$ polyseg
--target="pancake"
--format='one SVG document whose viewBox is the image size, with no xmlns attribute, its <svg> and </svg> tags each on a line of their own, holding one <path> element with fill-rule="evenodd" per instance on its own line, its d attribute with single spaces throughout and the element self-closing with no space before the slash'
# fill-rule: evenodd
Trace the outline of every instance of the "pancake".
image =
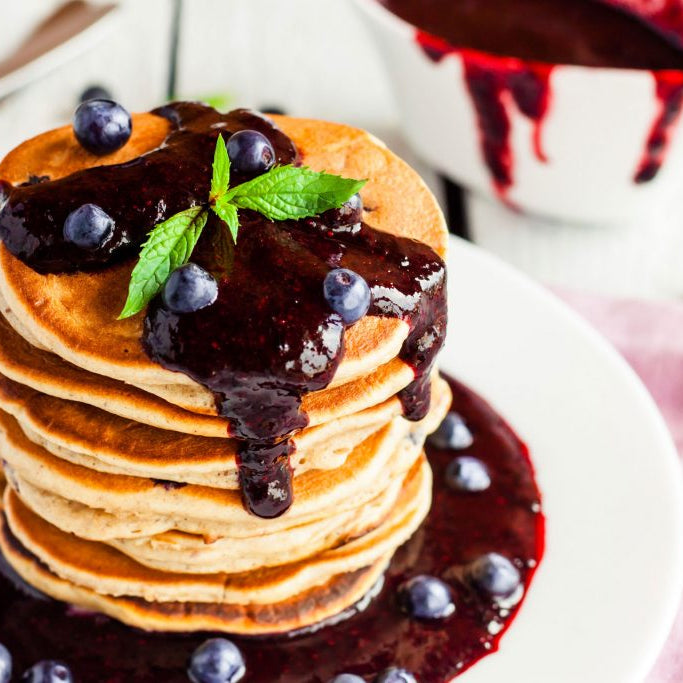
<svg viewBox="0 0 683 683">
<path fill-rule="evenodd" d="M 65 362 L 55 355 L 38 349 L 27 342 L 0 316 L 0 373 L 9 379 L 49 395 L 95 406 L 113 414 L 163 429 L 198 435 L 225 438 L 228 428 L 228 422 L 221 418 L 189 412 L 151 394 L 121 382 L 100 377 Z M 302 407 L 308 413 L 309 426 L 313 427 L 374 406 L 389 400 L 396 401 L 395 394 L 410 383 L 414 377 L 413 370 L 399 360 L 395 359 L 358 381 L 306 395 Z"/>
<path fill-rule="evenodd" d="M 402 416 L 419 414 L 426 397 L 417 390 L 406 397 L 404 391 L 414 380 L 427 381 L 402 359 L 406 352 L 419 370 L 422 355 L 430 360 L 444 315 L 442 294 L 424 306 L 435 305 L 435 328 L 422 328 L 414 321 L 423 311 L 411 309 L 412 323 L 396 318 L 367 315 L 344 331 L 344 354 L 331 382 L 322 390 L 302 393 L 302 410 L 309 423 L 279 444 L 230 438 L 228 420 L 218 416 L 214 395 L 189 377 L 152 362 L 141 346 L 143 315 L 119 321 L 134 259 L 89 272 L 39 275 L 0 246 L 0 455 L 6 480 L 0 524 L 0 549 L 11 566 L 30 584 L 56 598 L 148 630 L 177 631 L 210 630 L 249 635 L 283 633 L 348 616 L 357 602 L 370 599 L 395 550 L 413 534 L 430 509 L 431 471 L 423 453 L 424 439 L 442 420 L 450 404 L 449 386 L 433 371 L 430 408 L 425 418 L 413 423 Z M 298 147 L 302 162 L 314 169 L 369 181 L 362 191 L 365 216 L 375 229 L 421 241 L 443 256 L 447 243 L 447 230 L 437 203 L 417 175 L 372 135 L 338 124 L 277 116 L 277 121 Z M 133 138 L 117 153 L 97 158 L 81 149 L 69 126 L 40 135 L 15 149 L 0 164 L 0 178 L 20 184 L 32 176 L 64 177 L 81 169 L 127 161 L 157 147 L 167 135 L 169 122 L 153 114 L 135 115 Z M 263 495 L 272 508 L 252 506 L 263 518 L 248 511 L 242 496 L 251 503 Z M 414 288 L 427 287 L 414 268 L 406 273 Z M 411 248 L 403 242 L 401 268 L 411 265 Z M 382 299 L 382 306 L 399 305 L 404 316 L 409 306 Z M 268 420 L 280 418 L 262 401 Z M 410 330 L 421 332 L 410 339 L 408 352 L 403 348 Z M 245 481 L 260 488 L 254 499 Z"/>
<path fill-rule="evenodd" d="M 422 439 L 410 439 L 410 424 L 401 418 L 396 419 L 361 443 L 349 456 L 343 466 L 331 471 L 311 470 L 294 479 L 295 501 L 287 513 L 275 519 L 266 520 L 251 515 L 244 509 L 239 492 L 193 485 L 169 487 L 150 479 L 100 473 L 62 460 L 28 439 L 13 418 L 0 413 L 0 453 L 12 471 L 14 480 L 20 483 L 23 478 L 35 486 L 86 506 L 105 510 L 116 514 L 127 513 L 142 521 L 167 518 L 171 528 L 213 536 L 231 535 L 240 536 L 272 532 L 340 511 L 357 508 L 377 495 L 394 478 L 409 469 L 421 449 Z"/>
<path fill-rule="evenodd" d="M 327 584 L 306 591 L 292 600 L 272 605 L 255 606 L 179 602 L 153 603 L 137 598 L 116 598 L 105 596 L 62 580 L 31 554 L 12 536 L 3 520 L 0 530 L 0 550 L 10 566 L 27 583 L 57 600 L 107 615 L 133 627 L 151 631 L 178 632 L 207 631 L 247 635 L 267 635 L 297 631 L 333 619 L 343 618 L 344 612 L 364 599 L 378 583 L 389 561 L 387 557 L 368 568 L 335 578 Z"/>
<path fill-rule="evenodd" d="M 138 476 L 231 489 L 238 488 L 237 469 L 234 457 L 238 446 L 234 440 L 176 435 L 116 416 L 85 404 L 61 400 L 38 392 L 0 376 L 0 408 L 15 417 L 27 437 L 59 457 L 79 465 L 103 472 Z M 333 469 L 342 465 L 349 452 L 372 433 L 400 414 L 400 403 L 393 398 L 379 405 L 298 433 L 294 439 L 296 450 L 291 459 L 293 469 L 299 474 L 309 469 Z M 446 383 L 436 378 L 432 388 L 433 414 L 437 420 L 449 402 Z M 431 424 L 422 426 L 429 432 Z"/>
<path fill-rule="evenodd" d="M 369 532 L 380 524 L 391 511 L 403 486 L 403 481 L 397 479 L 359 509 L 348 510 L 268 534 L 245 537 L 210 537 L 173 530 L 168 531 L 169 519 L 160 518 L 157 530 L 152 523 L 143 524 L 137 519 L 124 514 L 115 515 L 99 509 L 90 508 L 34 487 L 24 480 L 15 482 L 12 488 L 20 492 L 22 502 L 34 512 L 63 531 L 85 539 L 106 543 L 148 567 L 161 570 L 182 573 L 244 572 L 294 561 L 299 561 Z"/>
<path fill-rule="evenodd" d="M 182 373 L 170 372 L 150 360 L 141 347 L 142 316 L 117 322 L 115 312 L 121 309 L 125 300 L 132 263 L 126 263 L 93 273 L 40 275 L 11 255 L 4 246 L 0 246 L 0 289 L 11 322 L 33 345 L 53 352 L 77 367 L 139 387 L 172 403 L 202 414 L 217 414 L 212 394 Z M 447 243 L 447 229 L 437 203 L 418 175 L 383 145 L 363 131 L 337 124 L 278 116 L 277 122 L 298 146 L 303 162 L 313 168 L 350 177 L 370 177 L 362 192 L 365 206 L 371 209 L 374 228 L 425 242 L 443 256 Z M 0 163 L 0 176 L 14 183 L 24 182 L 31 175 L 47 175 L 55 179 L 87 167 L 130 159 L 158 146 L 168 130 L 167 122 L 149 114 L 135 116 L 132 139 L 116 154 L 97 158 L 83 153 L 69 126 L 45 133 L 20 145 Z M 391 369 L 398 374 L 411 369 L 395 358 L 409 328 L 403 321 L 367 316 L 345 332 L 345 353 L 332 385 L 364 379 L 376 369 L 396 360 Z"/>
<path fill-rule="evenodd" d="M 429 506 L 431 482 L 428 467 L 423 459 L 406 480 L 400 502 L 382 524 L 367 534 L 319 554 L 305 562 L 299 562 L 244 573 L 224 574 L 204 574 L 175 573 L 147 568 L 105 544 L 87 541 L 61 531 L 30 511 L 10 489 L 5 495 L 5 513 L 10 530 L 23 546 L 61 578 L 99 593 L 116 597 L 127 596 L 158 602 L 203 602 L 248 605 L 277 603 L 297 595 L 304 589 L 326 584 L 333 577 L 370 566 L 407 540 L 425 516 Z"/>
</svg>

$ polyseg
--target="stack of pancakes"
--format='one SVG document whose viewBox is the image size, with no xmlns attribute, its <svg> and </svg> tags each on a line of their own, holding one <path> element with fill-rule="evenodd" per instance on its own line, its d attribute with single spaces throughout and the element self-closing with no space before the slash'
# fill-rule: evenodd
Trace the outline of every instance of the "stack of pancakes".
<svg viewBox="0 0 683 683">
<path fill-rule="evenodd" d="M 294 504 L 282 517 L 264 520 L 248 513 L 241 502 L 235 457 L 239 444 L 227 435 L 227 421 L 217 415 L 213 395 L 183 374 L 171 372 L 150 361 L 140 345 L 142 316 L 118 322 L 133 264 L 129 261 L 98 272 L 39 275 L 0 246 L 0 450 L 6 478 L 0 547 L 8 562 L 30 584 L 58 599 L 110 615 L 137 627 L 167 631 L 216 630 L 249 635 L 300 629 L 331 618 L 372 594 L 396 548 L 413 534 L 430 509 L 431 473 L 423 453 L 424 440 L 446 413 L 451 398 L 445 381 L 433 376 L 431 411 L 421 423 L 405 421 L 397 394 L 414 379 L 413 369 L 397 358 L 409 328 L 401 320 L 368 316 L 346 331 L 346 353 L 330 387 L 303 397 L 309 426 L 293 436 Z M 303 162 L 317 170 L 370 179 L 363 192 L 367 220 L 376 228 L 421 240 L 444 255 L 447 231 L 436 202 L 415 173 L 367 133 L 339 125 L 277 116 L 277 122 L 299 147 Z M 104 158 L 91 156 L 77 144 L 69 127 L 46 133 L 19 146 L 0 165 L 0 178 L 19 184 L 37 176 L 62 177 L 88 166 L 127 161 L 163 143 L 169 123 L 153 115 L 134 116 L 134 134 L 126 147 Z"/>
</svg>

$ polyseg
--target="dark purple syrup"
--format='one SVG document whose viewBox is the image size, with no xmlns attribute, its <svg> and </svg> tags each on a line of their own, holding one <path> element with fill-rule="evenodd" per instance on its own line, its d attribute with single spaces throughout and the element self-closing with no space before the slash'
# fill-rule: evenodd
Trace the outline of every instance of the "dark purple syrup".
<svg viewBox="0 0 683 683">
<path fill-rule="evenodd" d="M 151 112 L 169 119 L 173 128 L 162 146 L 126 163 L 86 169 L 53 181 L 43 178 L 36 183 L 14 187 L 0 181 L 0 192 L 9 196 L 0 214 L 0 237 L 12 254 L 39 273 L 59 273 L 101 268 L 136 254 L 151 228 L 178 212 L 207 201 L 216 139 L 220 132 L 227 139 L 232 133 L 245 129 L 254 129 L 266 134 L 274 146 L 278 165 L 297 161 L 296 147 L 271 121 L 248 110 L 236 110 L 225 115 L 198 103 L 174 103 Z M 67 215 L 85 203 L 94 203 L 104 209 L 115 221 L 114 235 L 101 248 L 91 251 L 80 248 L 64 240 L 62 231 Z M 235 174 L 231 183 L 237 184 L 250 178 Z"/>
<path fill-rule="evenodd" d="M 245 655 L 247 670 L 244 683 L 325 683 L 338 672 L 353 672 L 371 681 L 377 672 L 393 664 L 409 668 L 421 683 L 445 683 L 500 646 L 500 639 L 516 615 L 519 603 L 506 615 L 489 599 L 481 597 L 462 580 L 462 568 L 484 552 L 495 551 L 512 559 L 520 570 L 526 593 L 544 550 L 544 519 L 540 509 L 540 497 L 526 447 L 497 413 L 482 399 L 457 382 L 452 381 L 453 409 L 462 415 L 474 435 L 474 444 L 465 451 L 442 451 L 428 447 L 427 454 L 434 473 L 434 500 L 429 516 L 412 539 L 399 549 L 389 568 L 382 591 L 365 610 L 336 625 L 325 627 L 313 634 L 267 639 L 232 638 Z M 0 579 L 0 639 L 13 653 L 18 673 L 39 659 L 58 656 L 71 664 L 78 683 L 187 683 L 185 667 L 191 653 L 208 635 L 185 636 L 141 633 L 103 617 L 77 616 L 62 603 L 37 601 L 14 590 L 7 581 Z M 412 620 L 401 612 L 396 604 L 396 588 L 406 579 L 420 573 L 441 577 L 453 587 L 457 613 L 445 621 L 431 624 Z M 484 461 L 491 475 L 492 487 L 481 493 L 458 493 L 445 486 L 445 470 L 453 456 L 470 454 Z"/>
<path fill-rule="evenodd" d="M 226 237 L 226 229 L 212 213 L 191 259 L 214 274 L 220 286 L 217 302 L 195 313 L 176 315 L 165 308 L 160 297 L 151 303 L 146 315 L 142 343 L 150 358 L 164 367 L 187 374 L 213 392 L 219 414 L 229 419 L 230 433 L 242 441 L 237 457 L 242 492 L 247 509 L 267 519 L 284 513 L 292 504 L 291 434 L 309 424 L 301 405 L 304 394 L 327 387 L 343 358 L 345 325 L 323 298 L 323 279 L 332 268 L 347 267 L 361 274 L 371 287 L 373 300 L 368 314 L 404 319 L 411 329 L 399 356 L 415 370 L 415 381 L 400 393 L 406 418 L 420 421 L 429 410 L 430 370 L 443 342 L 446 326 L 446 276 L 444 263 L 430 247 L 416 241 L 381 232 L 362 222 L 362 212 L 349 206 L 306 220 L 273 222 L 254 212 L 240 211 L 241 228 L 236 248 Z M 87 169 L 59 180 L 12 188 L 4 186 L 9 198 L 0 215 L 0 236 L 13 254 L 40 272 L 61 272 L 90 268 L 102 268 L 138 249 L 150 227 L 182 209 L 207 201 L 216 138 L 247 128 L 257 129 L 270 139 L 276 150 L 278 164 L 297 161 L 296 146 L 269 120 L 243 109 L 224 115 L 202 105 L 179 102 L 155 111 L 170 120 L 174 127 L 163 146 L 125 164 Z M 88 201 L 100 206 L 117 221 L 113 238 L 99 250 L 91 253 L 63 241 L 62 224 L 70 212 Z M 246 179 L 236 176 L 230 180 L 234 185 Z"/>
</svg>

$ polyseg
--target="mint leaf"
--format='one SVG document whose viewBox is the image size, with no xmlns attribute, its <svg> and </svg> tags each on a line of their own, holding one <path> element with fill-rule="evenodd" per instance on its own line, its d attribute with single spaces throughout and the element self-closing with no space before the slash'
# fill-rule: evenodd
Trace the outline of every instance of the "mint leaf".
<svg viewBox="0 0 683 683">
<path fill-rule="evenodd" d="M 213 164 L 213 170 L 210 193 L 210 202 L 216 202 L 227 192 L 229 184 L 230 174 L 230 160 L 227 151 L 227 147 L 222 135 L 219 135 L 216 142 Z"/>
<path fill-rule="evenodd" d="M 217 203 L 211 207 L 219 218 L 227 224 L 234 243 L 236 244 L 237 240 L 237 235 L 239 227 L 239 220 L 236 205 L 229 203 L 224 197 L 216 202 Z"/>
<path fill-rule="evenodd" d="M 280 220 L 295 219 L 319 215 L 325 211 L 339 207 L 362 188 L 367 181 L 350 179 L 321 172 L 314 172 L 310 168 L 287 165 L 273 168 L 267 173 L 257 177 L 230 190 L 223 198 L 224 202 L 229 202 L 240 208 L 257 211 L 271 220 Z"/>
<path fill-rule="evenodd" d="M 231 236 L 221 223 L 216 222 L 212 227 L 210 238 L 212 259 L 214 263 L 215 269 L 214 275 L 218 279 L 231 273 L 233 268 L 236 248 Z"/>
<path fill-rule="evenodd" d="M 207 212 L 204 207 L 196 206 L 181 212 L 154 227 L 142 249 L 138 262 L 132 272 L 127 299 L 118 319 L 131 317 L 142 310 L 163 287 L 171 272 L 188 261 L 207 221 Z"/>
</svg>

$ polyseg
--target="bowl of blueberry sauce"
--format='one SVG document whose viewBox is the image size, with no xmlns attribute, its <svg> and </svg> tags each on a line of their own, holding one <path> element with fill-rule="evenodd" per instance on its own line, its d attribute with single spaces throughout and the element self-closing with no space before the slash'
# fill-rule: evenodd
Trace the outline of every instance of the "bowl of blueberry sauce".
<svg viewBox="0 0 683 683">
<path fill-rule="evenodd" d="M 512 4 L 507 0 L 353 0 L 383 57 L 395 92 L 404 133 L 416 152 L 434 167 L 462 186 L 492 196 L 516 209 L 554 218 L 579 222 L 611 223 L 646 215 L 656 205 L 668 203 L 676 196 L 679 176 L 683 173 L 683 135 L 679 135 L 679 115 L 683 98 L 683 41 L 646 17 L 623 11 L 623 0 L 521 0 Z"/>
</svg>

